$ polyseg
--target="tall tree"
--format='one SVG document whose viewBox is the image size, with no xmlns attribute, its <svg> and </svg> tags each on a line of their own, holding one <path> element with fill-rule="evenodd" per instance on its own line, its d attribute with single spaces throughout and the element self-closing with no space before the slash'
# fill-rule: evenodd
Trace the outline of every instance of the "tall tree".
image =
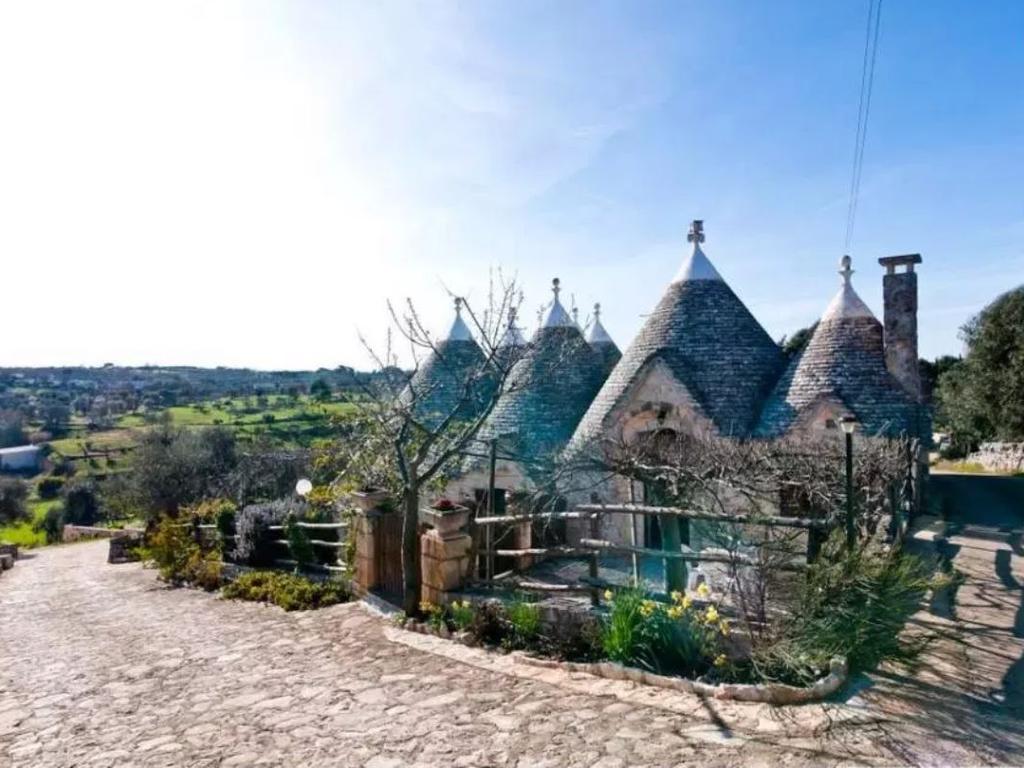
<svg viewBox="0 0 1024 768">
<path fill-rule="evenodd" d="M 1024 441 L 1024 285 L 999 297 L 965 325 L 960 332 L 967 350 L 962 365 L 954 366 L 940 376 L 938 391 L 938 406 L 954 434 L 954 440 L 963 445 L 991 439 L 1010 441 Z"/>
</svg>

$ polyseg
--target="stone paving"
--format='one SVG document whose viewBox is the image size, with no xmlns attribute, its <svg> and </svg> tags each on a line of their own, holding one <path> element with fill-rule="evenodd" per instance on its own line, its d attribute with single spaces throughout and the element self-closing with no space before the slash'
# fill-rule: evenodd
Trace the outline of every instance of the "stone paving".
<svg viewBox="0 0 1024 768">
<path fill-rule="evenodd" d="M 973 755 L 979 762 L 1013 754 L 1019 743 L 1011 740 L 989 753 L 937 751 L 931 745 L 952 738 L 927 731 L 927 718 L 912 719 L 932 704 L 910 701 L 885 714 L 886 700 L 876 703 L 860 695 L 844 703 L 777 710 L 764 706 L 719 702 L 517 663 L 514 657 L 490 654 L 401 631 L 357 603 L 309 613 L 287 614 L 273 607 L 227 601 L 193 590 L 166 588 L 139 565 L 106 565 L 106 541 L 37 550 L 6 573 L 0 585 L 0 765 L 21 766 L 350 766 L 533 766 L 810 765 L 928 763 L 931 755 Z M 917 735 L 908 740 L 903 725 Z"/>
</svg>

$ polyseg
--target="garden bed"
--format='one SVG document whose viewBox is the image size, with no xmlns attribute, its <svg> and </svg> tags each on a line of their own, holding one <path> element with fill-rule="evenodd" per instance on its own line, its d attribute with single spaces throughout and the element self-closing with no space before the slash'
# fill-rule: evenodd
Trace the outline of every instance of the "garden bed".
<svg viewBox="0 0 1024 768">
<path fill-rule="evenodd" d="M 716 699 L 784 705 L 804 704 L 823 700 L 839 691 L 847 682 L 849 675 L 848 665 L 844 658 L 831 660 L 829 673 L 808 686 L 797 686 L 780 683 L 717 683 L 657 673 L 607 660 L 588 662 L 571 661 L 544 657 L 519 650 L 510 652 L 517 662 L 530 666 L 561 670 L 572 673 L 583 673 L 606 679 L 623 681 Z M 469 631 L 452 632 L 445 624 L 429 623 L 424 621 L 404 620 L 400 624 L 406 631 L 433 636 L 494 653 L 509 652 L 500 646 L 490 646 L 478 642 Z"/>
</svg>

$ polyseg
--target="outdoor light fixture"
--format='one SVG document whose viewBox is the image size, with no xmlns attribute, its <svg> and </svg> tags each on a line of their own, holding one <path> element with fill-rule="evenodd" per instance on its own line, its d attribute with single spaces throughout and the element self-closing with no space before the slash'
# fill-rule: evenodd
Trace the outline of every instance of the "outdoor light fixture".
<svg viewBox="0 0 1024 768">
<path fill-rule="evenodd" d="M 857 419 L 851 414 L 846 414 L 840 418 L 839 423 L 845 435 L 846 500 L 846 528 L 847 548 L 852 551 L 856 538 L 856 532 L 854 512 L 853 467 L 853 435 L 857 425 Z"/>
</svg>

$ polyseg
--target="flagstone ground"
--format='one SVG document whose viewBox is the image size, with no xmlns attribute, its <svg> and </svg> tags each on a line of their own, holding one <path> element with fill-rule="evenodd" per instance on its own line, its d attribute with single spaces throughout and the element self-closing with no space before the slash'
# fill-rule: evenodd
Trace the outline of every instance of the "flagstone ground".
<svg viewBox="0 0 1024 768">
<path fill-rule="evenodd" d="M 871 686 L 843 702 L 786 709 L 714 701 L 525 665 L 514 660 L 403 632 L 357 603 L 304 614 L 226 600 L 193 590 L 166 588 L 139 565 L 107 566 L 105 541 L 36 550 L 0 579 L 0 766 L 166 766 L 291 765 L 444 766 L 833 765 L 850 764 L 1024 762 L 1018 677 L 1024 645 L 1017 621 L 1024 577 L 1018 545 L 963 537 L 953 541 L 955 561 L 968 574 L 952 609 L 935 604 L 919 617 L 945 633 L 917 676 L 878 675 Z"/>
</svg>

